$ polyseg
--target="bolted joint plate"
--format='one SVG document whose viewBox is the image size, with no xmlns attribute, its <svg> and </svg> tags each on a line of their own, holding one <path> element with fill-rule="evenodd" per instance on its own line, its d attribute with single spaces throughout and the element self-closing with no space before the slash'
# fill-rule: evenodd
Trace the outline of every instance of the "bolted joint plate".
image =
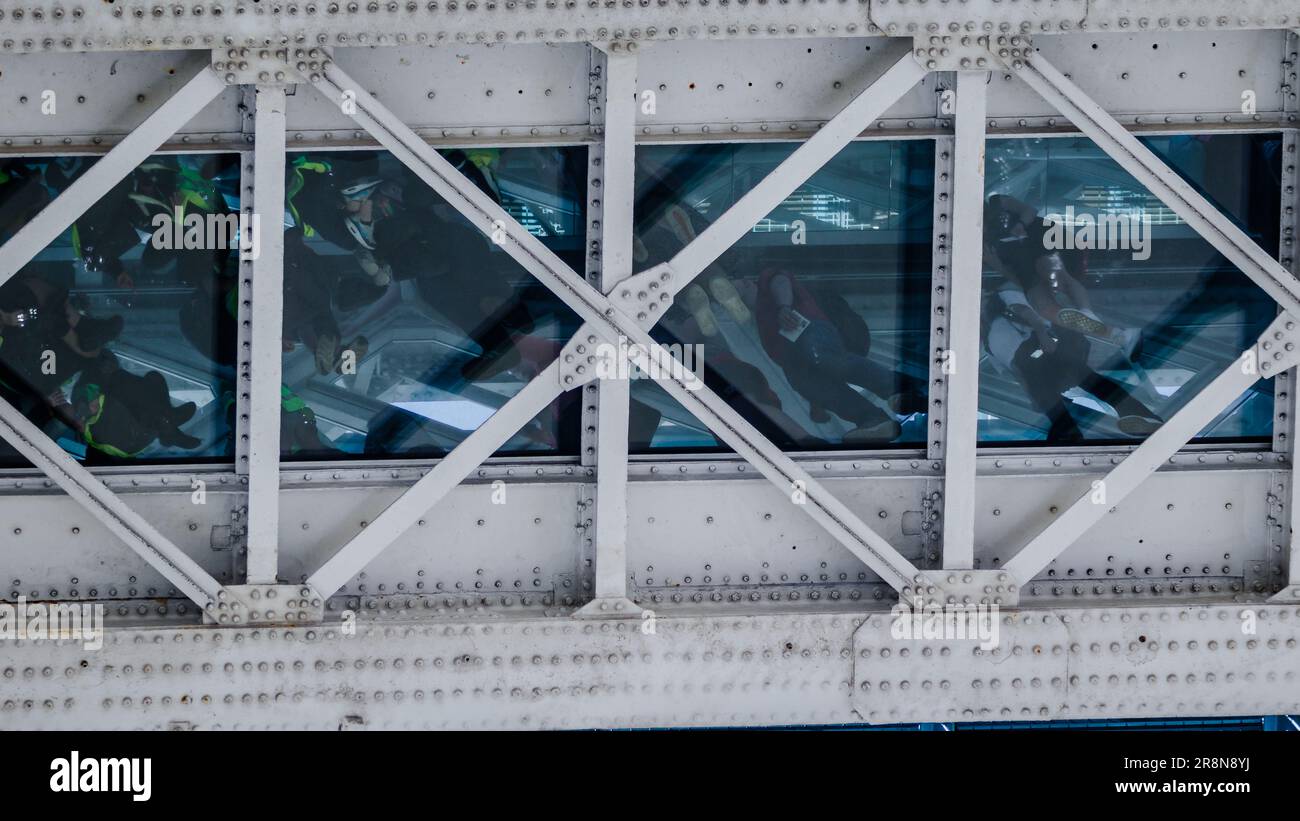
<svg viewBox="0 0 1300 821">
<path fill-rule="evenodd" d="M 316 82 L 322 79 L 324 71 L 333 63 L 332 49 L 314 47 L 229 47 L 212 50 L 212 68 L 229 84 L 293 84 L 301 82 Z"/>
<path fill-rule="evenodd" d="M 230 85 L 245 84 L 278 84 L 295 83 L 300 80 L 298 73 L 291 68 L 290 59 L 303 49 L 272 48 L 239 47 L 213 49 L 211 60 L 212 69 Z M 304 67 L 309 63 L 304 56 Z"/>
<path fill-rule="evenodd" d="M 673 286 L 676 276 L 666 262 L 625 279 L 613 288 L 608 295 L 611 302 L 616 308 L 635 320 L 640 327 L 647 330 L 654 326 L 673 303 Z"/>
<path fill-rule="evenodd" d="M 1254 363 L 1247 358 L 1243 358 L 1243 366 L 1249 366 L 1257 363 L 1259 376 L 1269 378 L 1300 364 L 1300 330 L 1297 326 L 1297 321 L 1290 313 L 1282 313 L 1259 338 L 1253 350 Z"/>
<path fill-rule="evenodd" d="M 642 618 L 643 609 L 626 597 L 608 596 L 597 597 L 572 614 L 576 619 L 607 619 L 630 618 L 638 619 Z"/>
<path fill-rule="evenodd" d="M 636 41 L 632 40 L 614 40 L 610 41 L 597 41 L 593 43 L 596 47 L 607 54 L 615 56 L 624 55 L 633 55 L 637 54 L 642 45 Z"/>
<path fill-rule="evenodd" d="M 307 585 L 248 585 L 225 585 L 218 595 L 217 602 L 208 606 L 203 614 L 205 623 L 229 626 L 267 625 L 295 625 L 320 623 L 324 616 L 324 597 Z"/>
<path fill-rule="evenodd" d="M 1023 69 L 1026 63 L 1034 55 L 1034 47 L 1030 37 L 1023 35 L 1001 35 L 987 39 L 986 46 L 986 56 L 991 56 L 996 65 L 1017 70 Z"/>
<path fill-rule="evenodd" d="M 612 373 L 617 366 L 617 344 L 606 341 L 589 323 L 584 323 L 559 353 L 559 371 L 558 378 L 563 389 L 572 389 L 599 378 L 602 373 Z"/>
<path fill-rule="evenodd" d="M 1269 600 L 1270 603 L 1281 604 L 1296 604 L 1300 603 L 1300 584 L 1296 584 L 1285 587 L 1272 596 Z"/>
<path fill-rule="evenodd" d="M 314 47 L 298 47 L 291 50 L 287 62 L 302 80 L 315 83 L 324 77 L 324 71 L 333 63 L 333 50 L 328 48 Z"/>
<path fill-rule="evenodd" d="M 560 365 L 559 378 L 562 389 L 572 389 L 598 378 L 600 373 L 611 374 L 623 373 L 621 359 L 626 358 L 629 344 L 627 340 L 611 340 L 603 337 L 603 333 L 590 324 L 584 324 L 562 350 L 559 359 Z M 664 263 L 623 280 L 608 295 L 611 307 L 606 310 L 608 316 L 613 311 L 624 313 L 627 320 L 646 330 L 654 327 L 673 303 L 672 285 L 674 278 L 672 270 Z"/>
<path fill-rule="evenodd" d="M 986 70 L 998 67 L 999 63 L 990 53 L 991 37 L 986 35 L 959 34 L 955 35 L 935 35 L 917 36 L 913 38 L 913 56 L 922 66 L 931 71 Z"/>
<path fill-rule="evenodd" d="M 967 570 L 927 570 L 919 572 L 915 578 L 913 586 L 905 586 L 900 592 L 900 600 L 904 605 L 911 606 L 918 602 L 924 607 L 965 606 L 980 605 L 1006 607 L 1014 606 L 1019 603 L 1020 588 L 1011 575 L 1003 570 Z"/>
</svg>

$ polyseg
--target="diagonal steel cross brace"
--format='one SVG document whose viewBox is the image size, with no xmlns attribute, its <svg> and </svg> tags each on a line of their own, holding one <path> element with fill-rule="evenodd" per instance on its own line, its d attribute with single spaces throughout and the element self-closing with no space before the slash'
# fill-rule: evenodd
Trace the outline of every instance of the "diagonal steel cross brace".
<svg viewBox="0 0 1300 821">
<path fill-rule="evenodd" d="M 601 342 L 629 352 L 634 363 L 645 364 L 650 350 L 665 351 L 647 333 L 658 311 L 637 311 L 634 306 L 620 306 L 583 280 L 354 81 L 322 49 L 296 50 L 297 70 L 486 235 L 496 234 L 503 249 L 587 322 L 569 345 Z M 916 567 L 706 387 L 670 377 L 664 387 L 716 433 L 783 490 L 800 489 L 809 513 L 894 588 L 906 592 L 921 579 Z M 562 372 L 559 361 L 541 375 L 348 544 L 344 545 L 311 579 L 312 586 L 326 594 L 335 591 L 515 431 L 508 425 L 530 419 L 517 411 L 526 397 L 554 399 L 553 391 L 575 387 L 593 376 Z M 705 267 L 717 253 L 742 235 L 922 76 L 926 73 L 906 52 L 886 71 L 881 89 L 865 92 L 849 104 L 850 117 L 832 122 L 774 172 L 779 179 L 737 202 L 738 213 L 757 214 L 723 222 L 697 250 L 683 249 L 690 267 Z M 646 272 L 667 290 L 679 290 L 697 271 L 675 282 L 671 264 Z M 545 391 L 538 383 L 547 379 L 556 380 Z M 319 69 L 303 70 L 314 63 Z"/>
<path fill-rule="evenodd" d="M 1300 284 L 1291 273 L 1047 60 L 1025 36 L 1004 36 L 988 41 L 988 54 L 1015 74 L 1074 123 L 1087 136 L 1277 302 L 1284 311 L 1251 348 L 1226 369 L 1049 526 L 1019 551 L 1004 567 L 1020 585 L 1027 583 L 1216 417 L 1224 407 L 1261 377 L 1271 377 L 1297 365 L 1296 317 L 1300 316 Z"/>
</svg>

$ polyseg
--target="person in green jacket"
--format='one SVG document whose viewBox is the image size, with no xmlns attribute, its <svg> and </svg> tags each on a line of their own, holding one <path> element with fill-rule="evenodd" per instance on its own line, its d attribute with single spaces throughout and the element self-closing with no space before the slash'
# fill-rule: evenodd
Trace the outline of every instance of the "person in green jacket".
<svg viewBox="0 0 1300 821">
<path fill-rule="evenodd" d="M 88 448 L 87 461 L 96 461 L 91 451 L 118 459 L 134 459 L 156 441 L 163 446 L 194 450 L 202 441 L 183 432 L 180 427 L 195 415 L 197 407 L 192 401 L 173 407 L 165 379 L 157 370 L 138 375 L 122 369 L 110 355 L 95 373 L 84 374 L 74 389 L 74 401 L 70 402 L 57 390 L 48 398 L 56 416 L 78 432 Z"/>
</svg>

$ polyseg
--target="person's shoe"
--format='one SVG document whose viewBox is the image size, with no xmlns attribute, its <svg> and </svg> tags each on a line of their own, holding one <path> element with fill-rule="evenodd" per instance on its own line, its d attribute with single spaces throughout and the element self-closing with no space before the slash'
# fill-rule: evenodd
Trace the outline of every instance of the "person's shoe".
<svg viewBox="0 0 1300 821">
<path fill-rule="evenodd" d="M 901 434 L 901 426 L 897 421 L 890 419 L 875 425 L 855 428 L 844 434 L 842 440 L 843 444 L 866 444 L 893 441 Z"/>
<path fill-rule="evenodd" d="M 358 335 L 352 342 L 342 346 L 338 353 L 334 370 L 339 373 L 343 374 L 344 354 L 350 351 L 353 355 L 351 373 L 355 373 L 355 367 L 359 366 L 369 349 L 367 337 Z"/>
<path fill-rule="evenodd" d="M 173 428 L 160 433 L 158 437 L 159 443 L 167 447 L 176 447 L 187 450 L 191 450 L 197 448 L 201 443 L 201 439 L 186 434 L 178 429 Z"/>
<path fill-rule="evenodd" d="M 1163 423 L 1157 418 L 1138 415 L 1127 415 L 1119 418 L 1118 427 L 1124 434 L 1135 437 L 1148 436 L 1156 431 Z"/>
<path fill-rule="evenodd" d="M 1103 337 L 1107 337 L 1110 333 L 1110 327 L 1090 313 L 1072 308 L 1062 308 L 1057 314 L 1055 322 L 1061 327 L 1087 335 Z"/>
<path fill-rule="evenodd" d="M 179 427 L 193 418 L 197 410 L 197 404 L 191 401 L 172 408 L 170 420 L 174 426 Z"/>
<path fill-rule="evenodd" d="M 724 306 L 732 317 L 738 324 L 745 325 L 751 321 L 751 312 L 744 302 L 740 294 L 730 280 L 722 276 L 716 276 L 708 282 L 709 290 L 715 299 Z"/>
<path fill-rule="evenodd" d="M 1142 340 L 1140 328 L 1112 328 L 1109 338 L 1131 361 L 1135 360 Z"/>
<path fill-rule="evenodd" d="M 1075 423 L 1071 422 L 1064 425 L 1055 424 L 1047 431 L 1046 440 L 1047 444 L 1064 445 L 1077 445 L 1082 444 L 1086 441 L 1082 432 Z"/>
<path fill-rule="evenodd" d="M 827 423 L 830 419 L 830 413 L 823 407 L 816 404 L 811 404 L 809 410 L 809 415 L 812 422 L 819 424 Z"/>
<path fill-rule="evenodd" d="M 905 391 L 893 395 L 889 400 L 889 406 L 894 413 L 901 415 L 907 415 L 926 412 L 926 398 L 916 391 Z"/>
<path fill-rule="evenodd" d="M 77 342 L 83 350 L 91 351 L 102 347 L 106 344 L 118 338 L 124 326 L 123 316 L 117 315 L 101 319 L 82 315 L 75 328 Z"/>
<path fill-rule="evenodd" d="M 323 334 L 317 337 L 315 349 L 315 362 L 318 373 L 322 375 L 330 373 L 334 369 L 338 352 L 339 338 L 333 334 Z"/>
<path fill-rule="evenodd" d="M 682 300 L 685 306 L 694 317 L 703 335 L 707 337 L 712 337 L 717 335 L 719 331 L 716 318 L 712 310 L 708 294 L 698 285 L 692 284 L 686 288 L 682 295 Z"/>
</svg>

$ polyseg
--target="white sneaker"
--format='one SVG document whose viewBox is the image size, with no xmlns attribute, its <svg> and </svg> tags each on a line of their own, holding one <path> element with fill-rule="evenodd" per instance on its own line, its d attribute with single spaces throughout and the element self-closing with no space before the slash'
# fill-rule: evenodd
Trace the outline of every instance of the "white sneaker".
<svg viewBox="0 0 1300 821">
<path fill-rule="evenodd" d="M 707 294 L 699 285 L 693 284 L 686 288 L 682 295 L 682 301 L 696 320 L 702 334 L 707 337 L 715 337 L 720 331 Z"/>
<path fill-rule="evenodd" d="M 745 325 L 751 321 L 751 313 L 733 283 L 724 276 L 716 276 L 708 282 L 709 289 L 715 299 L 724 306 L 732 317 L 738 324 Z"/>
</svg>

